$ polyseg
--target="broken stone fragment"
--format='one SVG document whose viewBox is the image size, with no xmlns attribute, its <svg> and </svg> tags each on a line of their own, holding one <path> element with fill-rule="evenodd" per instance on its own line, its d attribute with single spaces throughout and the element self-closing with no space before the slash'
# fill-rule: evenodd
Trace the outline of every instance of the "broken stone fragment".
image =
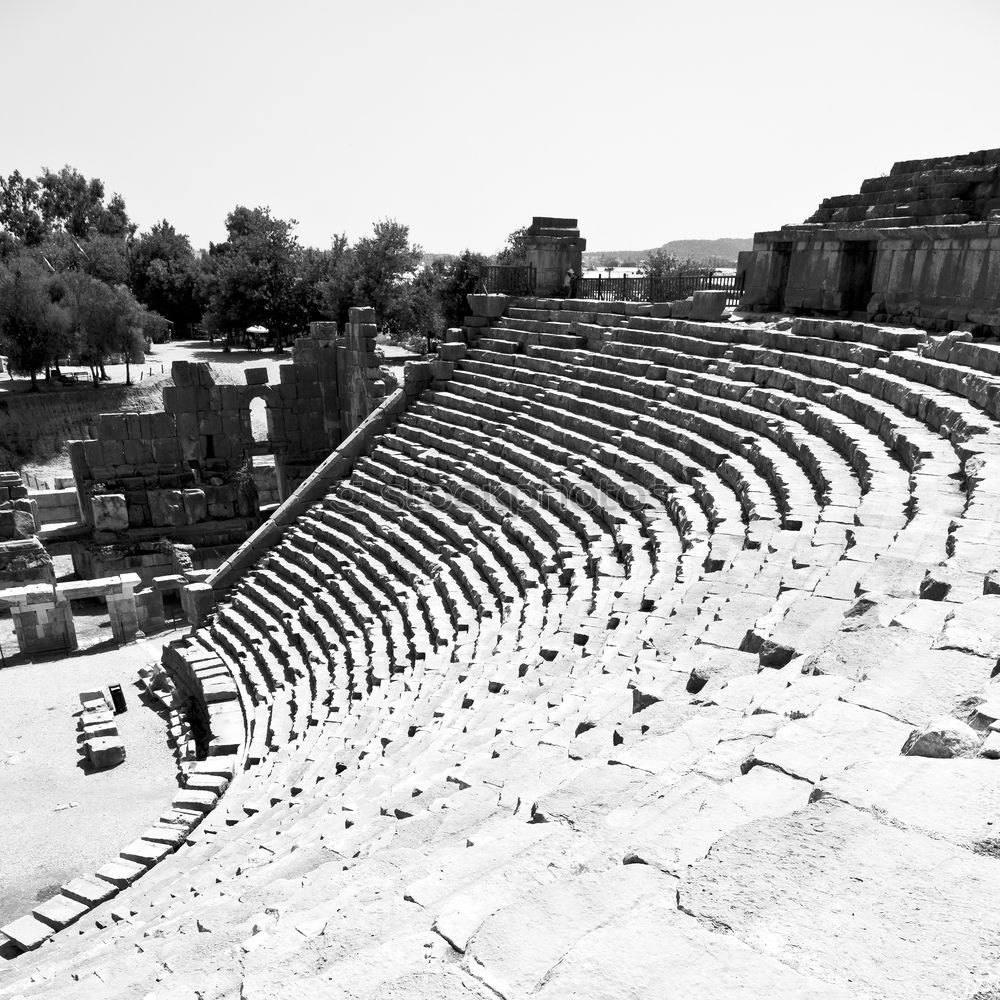
<svg viewBox="0 0 1000 1000">
<path fill-rule="evenodd" d="M 930 722 L 924 727 L 913 730 L 900 751 L 902 755 L 941 758 L 948 758 L 968 755 L 977 752 L 979 745 L 979 737 L 975 730 L 959 720 L 948 717 L 941 717 Z"/>
</svg>

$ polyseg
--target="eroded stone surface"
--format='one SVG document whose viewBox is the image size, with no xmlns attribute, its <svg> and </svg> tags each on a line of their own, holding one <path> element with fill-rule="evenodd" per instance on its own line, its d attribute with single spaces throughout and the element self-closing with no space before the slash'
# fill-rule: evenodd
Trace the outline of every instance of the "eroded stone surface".
<svg viewBox="0 0 1000 1000">
<path fill-rule="evenodd" d="M 696 865 L 679 889 L 680 907 L 709 925 L 728 928 L 737 939 L 797 970 L 867 995 L 889 998 L 931 998 L 974 995 L 977 989 L 991 984 L 1000 955 L 1000 923 L 990 902 L 1000 887 L 1000 867 L 995 860 L 916 833 L 895 829 L 848 805 L 825 800 L 787 817 L 752 823 L 718 841 L 708 858 Z"/>
</svg>

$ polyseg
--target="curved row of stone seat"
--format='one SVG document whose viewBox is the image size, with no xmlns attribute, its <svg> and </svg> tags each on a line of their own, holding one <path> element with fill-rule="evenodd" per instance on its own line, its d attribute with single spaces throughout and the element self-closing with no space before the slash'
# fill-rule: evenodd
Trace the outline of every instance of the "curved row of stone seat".
<svg viewBox="0 0 1000 1000">
<path fill-rule="evenodd" d="M 786 520 L 810 519 L 813 513 L 809 508 L 814 505 L 815 498 L 812 494 L 823 486 L 822 480 L 815 475 L 820 463 L 812 461 L 806 470 L 814 473 L 812 487 L 803 481 L 798 465 L 782 467 L 782 461 L 769 446 L 767 433 L 758 447 L 750 448 L 740 431 L 749 429 L 749 418 L 743 425 L 729 426 L 731 420 L 718 420 L 707 414 L 697 418 L 683 413 L 684 407 L 674 406 L 677 393 L 666 396 L 658 381 L 607 369 L 596 363 L 587 370 L 589 384 L 604 385 L 616 393 L 658 404 L 648 414 L 651 419 L 660 419 L 688 429 L 723 445 L 730 451 L 750 461 L 768 483 Z M 562 361 L 561 375 L 552 370 L 549 362 L 548 374 L 557 380 L 556 385 L 566 387 L 585 366 L 574 366 L 572 362 Z M 807 509 L 803 512 L 793 512 L 793 505 L 802 505 Z M 532 367 L 533 355 L 527 359 L 527 367 Z M 785 482 L 785 475 L 791 476 L 792 482 Z"/>
<path fill-rule="evenodd" d="M 852 694 L 854 657 L 835 650 L 815 677 L 783 662 L 807 628 L 825 637 L 850 608 L 855 629 L 862 612 L 847 599 L 818 601 L 834 570 L 867 548 L 868 565 L 920 523 L 921 488 L 915 518 L 893 511 L 886 534 L 837 554 L 833 532 L 874 526 L 853 524 L 849 507 L 859 495 L 907 503 L 910 473 L 939 460 L 968 475 L 977 455 L 920 430 L 920 420 L 892 410 L 874 430 L 851 422 L 855 398 L 812 397 L 798 380 L 776 389 L 693 365 L 675 370 L 698 378 L 674 385 L 673 407 L 703 417 L 704 446 L 689 454 L 675 446 L 684 428 L 643 417 L 589 419 L 576 409 L 537 400 L 470 407 L 449 387 L 416 403 L 358 472 L 361 489 L 332 497 L 294 530 L 257 574 L 262 599 L 247 596 L 249 625 L 291 646 L 295 634 L 280 583 L 308 598 L 329 588 L 341 595 L 326 611 L 358 630 L 348 604 L 360 604 L 382 634 L 407 626 L 430 654 L 370 686 L 361 674 L 346 710 L 315 720 L 241 776 L 201 832 L 105 913 L 51 950 L 44 972 L 66 997 L 135 994 L 158 977 L 164 990 L 274 995 L 291 973 L 368 997 L 415 982 L 449 996 L 485 983 L 507 995 L 544 981 L 585 993 L 595 981 L 566 980 L 582 967 L 610 974 L 639 923 L 627 922 L 633 909 L 648 923 L 659 899 L 684 898 L 685 913 L 702 905 L 691 885 L 715 840 L 764 824 L 783 852 L 782 815 L 796 809 L 830 822 L 822 802 L 807 806 L 819 773 L 899 750 L 916 708 L 865 708 L 873 695 Z M 606 519 L 586 511 L 539 515 L 524 529 L 498 529 L 507 545 L 491 544 L 490 526 L 504 524 L 505 510 L 488 488 L 504 455 L 503 496 L 536 490 L 538 462 L 583 457 L 574 471 L 608 492 L 657 485 L 657 503 L 678 502 L 672 524 L 687 552 L 739 525 L 725 563 L 702 562 L 691 580 L 648 599 L 669 574 L 669 537 L 659 558 L 607 575 L 571 574 L 581 592 L 561 602 L 553 576 L 618 529 L 621 515 L 648 541 L 657 508 L 623 505 Z M 774 517 L 755 548 L 731 486 L 699 462 L 702 453 L 736 454 L 707 437 L 713 433 L 736 448 L 749 433 L 768 439 L 772 463 L 797 467 L 818 508 L 811 532 L 788 530 Z M 431 536 L 454 549 L 459 523 L 489 550 L 476 574 L 497 612 L 484 618 L 447 568 L 448 594 L 477 619 L 469 632 L 450 631 L 453 611 L 431 585 L 435 605 L 393 601 L 393 593 L 427 580 L 416 541 Z M 734 935 L 717 936 L 690 923 L 690 963 L 706 963 L 702 985 L 735 966 L 761 974 L 760 956 Z M 421 509 L 420 531 L 404 538 L 382 494 L 386 485 L 424 501 L 438 488 L 449 530 L 427 536 L 437 521 Z M 527 344 L 528 354 L 477 351 L 458 370 L 505 363 L 532 373 L 534 351 L 581 353 L 565 370 L 586 383 L 591 351 Z M 675 924 L 667 920 L 630 960 L 645 968 L 662 951 L 676 960 Z M 820 980 L 802 980 L 787 968 L 763 992 L 832 997 Z M 568 942 L 548 955 L 549 941 L 571 926 L 587 929 L 585 964 Z M 529 937 L 538 976 L 525 982 L 519 942 Z M 617 948 L 595 933 L 626 920 Z M 741 470 L 778 502 L 752 461 Z M 813 852 L 830 866 L 839 853 L 823 840 Z M 555 596 L 545 615 L 532 606 L 547 589 Z M 447 645 L 435 643 L 430 629 L 444 620 Z M 320 553 L 309 547 L 321 527 L 326 532 Z M 386 656 L 406 655 L 385 635 Z M 380 655 L 362 640 L 357 659 Z M 932 996 L 942 977 L 929 967 Z M 333 683 L 347 668 L 335 657 Z M 15 986 L 32 997 L 40 983 Z M 182 947 L 199 930 L 197 950 Z M 799 749 L 810 732 L 817 748 Z"/>
<path fill-rule="evenodd" d="M 512 382 L 505 383 L 489 375 L 475 373 L 468 378 L 479 380 L 467 388 L 462 380 L 465 372 L 459 372 L 449 391 L 469 398 L 474 402 L 501 399 L 508 388 L 534 402 L 540 411 L 550 417 L 560 412 L 564 421 L 587 429 L 596 443 L 606 436 L 601 429 L 607 426 L 615 427 L 622 433 L 627 432 L 635 420 L 641 427 L 646 420 L 649 437 L 660 428 L 659 403 L 655 417 L 648 415 L 644 397 L 634 397 L 617 390 L 601 388 L 598 392 L 588 393 L 586 385 L 581 387 L 579 396 L 567 391 L 571 381 L 564 376 L 549 375 L 550 385 L 541 387 L 515 377 Z M 702 425 L 690 430 L 680 427 L 672 428 L 671 439 L 705 466 L 718 472 L 738 493 L 748 521 L 776 521 L 785 497 L 780 490 L 772 490 L 759 470 L 768 467 L 767 458 L 747 458 L 750 449 L 734 450 L 735 436 L 716 444 Z M 523 369 L 517 368 L 514 375 L 528 378 Z M 593 398 L 602 395 L 606 401 Z"/>
<path fill-rule="evenodd" d="M 980 558 L 974 558 L 978 543 L 989 530 L 990 511 L 996 507 L 992 488 L 979 499 L 977 486 L 998 469 L 995 433 L 972 402 L 988 410 L 995 396 L 990 385 L 970 377 L 971 370 L 944 369 L 927 365 L 910 352 L 874 359 L 886 372 L 865 370 L 855 362 L 873 359 L 833 352 L 830 360 L 821 360 L 799 351 L 754 355 L 751 349 L 736 346 L 733 356 L 828 379 L 835 384 L 865 390 L 877 399 L 891 402 L 899 411 L 885 423 L 886 411 L 868 408 L 865 421 L 898 449 L 901 445 L 910 451 L 907 462 L 921 461 L 916 485 L 922 488 L 927 509 L 942 491 L 954 498 L 941 516 L 956 512 L 959 482 L 966 483 L 965 509 L 982 522 L 954 534 L 966 551 L 965 563 L 981 571 L 990 560 L 979 545 Z M 804 351 L 815 350 L 808 337 L 803 344 L 775 344 L 776 332 L 747 330 L 747 340 L 777 346 L 795 346 Z M 939 435 L 949 437 L 954 450 L 952 454 L 935 451 Z M 716 330 L 704 355 L 716 358 Z M 908 427 L 900 427 L 900 411 L 911 417 Z M 757 377 L 758 383 L 773 388 L 776 382 Z M 855 406 L 864 398 L 857 396 L 847 401 Z M 920 335 L 912 332 L 906 341 L 908 345 Z M 916 383 L 908 377 L 920 369 Z M 966 351 L 967 355 L 981 356 L 982 352 Z M 921 389 L 919 383 L 924 381 L 931 389 Z M 820 401 L 814 397 L 808 412 Z M 984 368 L 991 369 L 992 363 L 984 360 Z M 957 393 L 970 402 L 954 398 Z"/>
<path fill-rule="evenodd" d="M 942 455 L 939 460 L 933 449 L 934 439 L 921 425 L 915 418 L 909 426 L 910 438 L 898 434 L 898 424 L 887 427 L 884 422 L 878 425 L 882 436 L 898 449 L 901 445 L 910 452 L 905 456 L 911 468 L 919 461 L 920 472 L 916 478 L 917 485 L 923 486 L 924 507 L 931 507 L 932 494 L 940 494 L 941 482 L 940 472 L 949 468 L 960 474 L 959 464 L 951 456 Z M 975 414 L 959 414 L 956 421 L 956 411 L 961 409 L 951 400 L 931 400 L 931 426 L 939 430 L 941 426 L 940 411 L 950 411 L 950 418 L 958 423 L 959 435 L 964 434 L 967 426 L 975 426 L 976 420 Z M 907 537 L 912 550 L 922 547 L 922 543 L 927 534 L 937 532 L 942 542 L 947 536 L 947 531 L 941 531 L 941 518 L 922 531 L 914 530 Z M 723 353 L 716 348 L 716 342 L 712 338 L 710 345 L 703 353 L 709 357 L 720 358 Z M 858 375 L 858 368 L 854 365 L 839 381 L 846 382 L 849 377 Z M 914 529 L 921 529 L 921 520 L 918 516 L 913 524 Z M 629 323 L 649 323 L 649 320 L 630 320 Z M 531 352 L 544 350 L 529 345 L 527 349 Z M 920 441 L 919 447 L 912 447 L 913 438 Z M 617 337 L 622 331 L 616 330 L 607 332 Z M 883 394 L 891 399 L 893 394 L 891 389 Z M 861 360 L 878 361 L 878 356 Z M 897 544 L 897 550 L 902 546 L 903 538 Z M 719 335 L 719 330 L 715 329 L 712 334 Z M 946 432 L 951 433 L 951 428 L 945 427 Z M 695 324 L 686 324 L 688 329 Z M 929 441 L 932 447 L 925 447 Z M 547 351 L 550 355 L 557 352 Z M 949 484 L 945 483 L 946 492 Z M 855 356 L 852 360 L 860 360 Z M 921 506 L 918 499 L 917 507 Z M 939 555 L 944 556 L 943 550 Z"/>
<path fill-rule="evenodd" d="M 529 347 L 529 351 L 534 349 Z M 777 582 L 775 585 L 776 589 L 777 587 Z M 472 364 L 475 364 L 475 362 L 472 362 Z M 842 547 L 843 545 L 843 540 L 842 542 Z M 490 359 L 493 360 L 497 360 L 495 359 Z M 743 630 L 746 631 L 746 629 Z"/>
<path fill-rule="evenodd" d="M 693 409 L 712 409 L 725 412 L 728 418 L 738 426 L 772 440 L 804 467 L 817 490 L 829 492 L 834 481 L 839 492 L 838 505 L 857 509 L 859 502 L 855 501 L 856 487 L 850 469 L 856 474 L 862 493 L 868 500 L 900 493 L 885 482 L 885 472 L 898 468 L 898 463 L 887 463 L 881 445 L 864 441 L 871 435 L 850 423 L 824 416 L 821 407 L 808 407 L 792 394 L 771 391 L 747 392 L 744 384 L 712 374 L 687 377 L 685 373 L 664 365 L 657 365 L 656 378 L 681 386 L 671 401 Z M 878 475 L 881 489 L 872 490 L 872 474 Z M 797 424 L 809 432 L 803 437 L 796 428 Z M 584 362 L 589 358 L 580 353 L 574 359 Z M 639 348 L 645 356 L 656 348 Z"/>
<path fill-rule="evenodd" d="M 823 399 L 839 391 L 836 382 L 825 385 L 815 380 L 817 360 L 808 355 L 790 354 L 786 352 L 760 355 L 751 351 L 745 356 L 757 364 L 720 362 L 715 365 L 716 372 L 724 372 L 739 381 L 754 381 L 747 377 L 747 369 L 752 374 L 755 368 L 770 366 L 783 373 L 790 372 L 792 394 L 821 407 L 830 406 L 830 399 Z M 909 452 L 903 456 L 911 467 L 928 443 L 936 440 L 916 418 L 908 422 L 918 440 L 915 445 L 901 427 L 899 415 L 875 406 L 860 393 L 855 391 L 852 377 L 861 374 L 857 365 L 841 365 L 833 360 L 819 362 L 834 367 L 840 374 L 839 382 L 845 383 L 852 378 L 852 386 L 844 394 L 856 407 L 854 412 L 846 413 L 842 405 L 839 411 L 857 420 L 859 409 L 864 418 L 862 422 L 876 431 L 894 447 Z M 796 358 L 803 362 L 803 370 L 813 376 L 811 392 L 808 382 L 795 377 Z M 964 427 L 973 413 L 958 415 L 951 405 L 949 416 Z M 758 376 L 756 381 L 770 389 L 782 386 L 779 378 L 763 379 Z M 951 430 L 940 418 L 932 419 L 932 428 L 936 430 L 943 426 Z M 912 413 L 921 407 L 919 403 L 908 407 Z M 732 353 L 738 354 L 741 350 L 738 346 Z M 825 374 L 835 374 L 827 368 Z"/>
<path fill-rule="evenodd" d="M 502 443 L 492 450 L 517 463 L 507 475 L 514 483 L 523 483 L 530 467 L 540 461 L 551 462 L 556 470 L 562 469 L 566 458 L 571 454 L 566 451 L 567 442 L 575 445 L 577 455 L 590 453 L 590 460 L 580 465 L 580 473 L 599 489 L 594 499 L 600 508 L 610 509 L 619 522 L 607 526 L 618 531 L 618 551 L 642 554 L 641 543 L 634 534 L 652 533 L 658 526 L 653 511 L 660 509 L 668 520 L 672 512 L 655 499 L 656 487 L 660 485 L 659 497 L 673 484 L 652 481 L 652 490 L 637 480 L 624 478 L 611 462 L 618 454 L 618 447 L 609 442 L 597 444 L 597 439 L 583 436 L 578 432 L 586 421 L 559 409 L 534 407 L 539 417 L 520 417 L 516 433 L 501 429 Z M 672 521 L 673 531 L 660 527 L 654 558 L 658 558 L 657 568 L 674 578 L 676 561 L 683 560 L 683 541 L 677 543 L 676 532 L 685 530 L 695 515 L 689 511 L 682 519 Z M 476 412 L 464 395 L 435 394 L 433 404 L 440 423 L 453 427 L 448 421 L 460 420 L 462 414 Z M 625 540 L 627 548 L 622 545 L 621 525 L 626 517 L 632 517 L 637 524 L 631 540 Z M 568 488 L 580 484 L 567 483 L 561 472 L 557 471 L 553 478 L 563 486 L 562 493 L 570 492 Z M 534 487 L 551 497 L 553 488 L 535 477 Z M 619 503 L 607 504 L 615 495 L 622 497 L 634 511 L 629 514 Z M 414 409 L 414 418 L 423 418 L 422 402 Z M 654 567 L 644 564 L 643 576 L 648 576 Z M 520 445 L 509 444 L 510 437 L 516 437 Z M 650 508 L 642 507 L 645 502 L 652 504 Z"/>
</svg>

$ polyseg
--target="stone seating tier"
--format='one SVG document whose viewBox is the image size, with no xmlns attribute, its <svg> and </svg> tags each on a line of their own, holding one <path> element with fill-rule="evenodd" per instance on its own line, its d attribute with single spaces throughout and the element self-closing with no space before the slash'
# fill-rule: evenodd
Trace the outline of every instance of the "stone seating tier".
<svg viewBox="0 0 1000 1000">
<path fill-rule="evenodd" d="M 991 679 L 1000 651 L 996 477 L 1000 442 L 992 381 L 1000 367 L 965 341 L 847 322 L 707 323 L 667 318 L 640 304 L 521 299 L 381 434 L 344 480 L 287 529 L 209 620 L 167 654 L 173 673 L 206 698 L 228 685 L 233 696 L 209 704 L 214 754 L 192 768 L 171 812 L 201 819 L 177 838 L 167 817 L 97 878 L 67 883 L 60 901 L 12 929 L 23 948 L 53 942 L 0 973 L 0 996 L 144 996 L 152 982 L 172 995 L 282 995 L 291 973 L 302 988 L 362 995 L 588 995 L 598 981 L 633 990 L 667 979 L 693 995 L 710 983 L 723 995 L 932 997 L 975 994 L 996 955 L 980 928 L 1000 882 L 989 856 L 968 848 L 991 841 L 1000 732 Z M 962 757 L 931 761 L 899 752 L 940 715 L 972 728 Z M 853 904 L 883 914 L 878 925 L 847 921 L 831 904 L 830 884 L 851 885 Z"/>
<path fill-rule="evenodd" d="M 864 180 L 859 193 L 826 198 L 807 223 L 846 225 L 861 224 L 904 226 L 935 225 L 960 225 L 968 222 L 985 220 L 991 211 L 1000 206 L 1000 150 L 984 150 L 973 154 L 922 161 L 905 161 L 896 163 L 888 175 Z"/>
</svg>

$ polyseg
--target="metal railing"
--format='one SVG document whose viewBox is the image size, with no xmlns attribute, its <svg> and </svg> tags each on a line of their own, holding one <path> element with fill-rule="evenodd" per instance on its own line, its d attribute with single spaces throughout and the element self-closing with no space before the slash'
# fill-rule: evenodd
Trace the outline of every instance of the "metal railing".
<svg viewBox="0 0 1000 1000">
<path fill-rule="evenodd" d="M 687 298 L 696 291 L 707 290 L 725 290 L 727 294 L 727 305 L 737 305 L 744 289 L 737 275 L 705 274 L 677 275 L 659 279 L 642 276 L 626 276 L 615 278 L 599 276 L 595 278 L 582 277 L 577 280 L 573 297 L 580 299 L 591 299 L 605 301 L 664 302 Z"/>
<path fill-rule="evenodd" d="M 529 296 L 534 294 L 536 286 L 536 268 L 532 265 L 502 265 L 488 264 L 480 272 L 480 281 L 488 293 L 499 293 L 514 296 Z"/>
</svg>

